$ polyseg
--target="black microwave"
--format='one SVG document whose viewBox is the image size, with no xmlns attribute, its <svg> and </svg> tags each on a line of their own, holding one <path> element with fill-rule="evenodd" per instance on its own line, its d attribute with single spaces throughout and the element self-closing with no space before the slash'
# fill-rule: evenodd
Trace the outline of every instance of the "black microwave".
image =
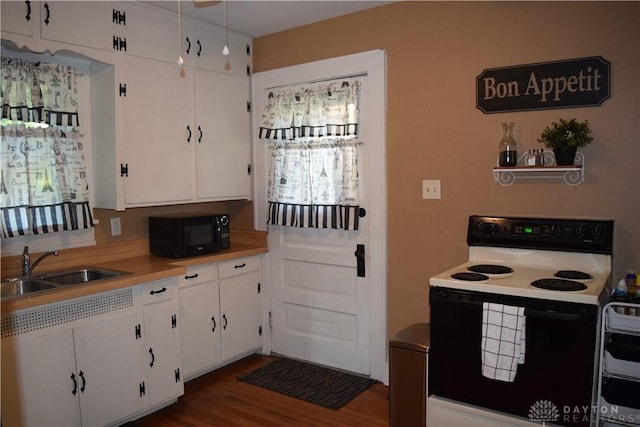
<svg viewBox="0 0 640 427">
<path fill-rule="evenodd" d="M 149 238 L 150 254 L 158 256 L 172 258 L 181 258 L 212 253 L 222 249 L 230 248 L 229 216 L 225 214 L 179 214 L 175 215 L 157 216 L 149 217 Z"/>
</svg>

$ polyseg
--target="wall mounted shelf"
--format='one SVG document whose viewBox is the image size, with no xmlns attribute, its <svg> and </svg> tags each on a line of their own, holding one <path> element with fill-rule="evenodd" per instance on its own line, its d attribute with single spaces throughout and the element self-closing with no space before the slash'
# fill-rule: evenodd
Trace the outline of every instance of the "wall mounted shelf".
<svg viewBox="0 0 640 427">
<path fill-rule="evenodd" d="M 493 172 L 495 181 L 504 186 L 510 186 L 520 179 L 563 179 L 567 185 L 575 186 L 581 184 L 584 180 L 584 155 L 577 151 L 574 166 L 559 166 L 555 164 L 555 159 L 552 151 L 543 151 L 543 165 L 539 166 L 525 166 L 527 153 L 523 154 L 518 160 L 518 166 L 510 167 L 505 167 L 497 166 L 493 168 Z"/>
</svg>

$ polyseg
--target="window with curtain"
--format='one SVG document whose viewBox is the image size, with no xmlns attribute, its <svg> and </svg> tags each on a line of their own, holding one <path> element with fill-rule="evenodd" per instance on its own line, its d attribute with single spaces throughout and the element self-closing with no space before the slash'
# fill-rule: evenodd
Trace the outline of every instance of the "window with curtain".
<svg viewBox="0 0 640 427">
<path fill-rule="evenodd" d="M 77 73 L 73 66 L 28 61 L 23 59 L 2 57 L 1 84 L 0 92 L 2 113 L 0 128 L 1 147 L 0 154 L 1 165 L 0 178 L 0 232 L 3 238 L 91 228 L 94 224 L 90 206 L 86 164 L 79 132 Z"/>
<path fill-rule="evenodd" d="M 270 146 L 270 160 L 268 182 L 268 224 L 307 228 L 327 228 L 349 230 L 357 230 L 359 215 L 358 148 L 361 143 L 358 136 L 359 102 L 361 85 L 357 78 L 349 78 L 270 90 L 258 136 Z"/>
</svg>

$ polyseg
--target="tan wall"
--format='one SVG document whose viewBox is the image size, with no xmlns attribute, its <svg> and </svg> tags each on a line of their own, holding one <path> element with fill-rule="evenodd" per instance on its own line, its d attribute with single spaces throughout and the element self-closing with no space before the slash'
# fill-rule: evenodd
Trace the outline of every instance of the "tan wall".
<svg viewBox="0 0 640 427">
<path fill-rule="evenodd" d="M 411 2 L 402 2 L 254 39 L 254 68 L 256 72 L 374 49 L 387 50 L 387 99 L 388 249 L 388 290 L 389 336 L 410 323 L 428 320 L 428 277 L 466 260 L 466 221 L 469 214 L 483 214 L 584 217 L 608 217 L 616 220 L 614 278 L 622 276 L 628 269 L 640 272 L 640 119 L 640 29 L 640 2 Z M 584 57 L 600 55 L 612 63 L 612 97 L 599 107 L 485 115 L 475 108 L 475 77 L 487 68 Z M 582 150 L 585 156 L 585 183 L 574 187 L 555 180 L 527 180 L 506 188 L 495 183 L 492 175 L 503 121 L 515 121 L 520 149 L 540 148 L 535 140 L 546 125 L 562 116 L 591 121 L 596 142 Z M 421 200 L 421 180 L 442 179 L 442 200 Z"/>
</svg>

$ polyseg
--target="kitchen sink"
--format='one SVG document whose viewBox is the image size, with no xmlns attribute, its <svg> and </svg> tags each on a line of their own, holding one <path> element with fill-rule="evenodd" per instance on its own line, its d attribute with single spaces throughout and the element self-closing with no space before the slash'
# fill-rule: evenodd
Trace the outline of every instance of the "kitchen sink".
<svg viewBox="0 0 640 427">
<path fill-rule="evenodd" d="M 127 273 L 122 271 L 90 268 L 84 268 L 80 269 L 58 273 L 41 277 L 42 280 L 59 285 L 72 285 L 85 283 L 97 280 L 105 279 L 119 276 Z"/>
<path fill-rule="evenodd" d="M 34 277 L 19 277 L 8 279 L 1 283 L 1 296 L 3 300 L 63 288 L 74 285 L 80 285 L 105 279 L 113 278 L 118 276 L 130 274 L 129 272 L 109 269 L 89 267 L 83 267 L 81 268 L 73 269 L 41 275 Z"/>
<path fill-rule="evenodd" d="M 1 283 L 1 297 L 3 298 L 19 296 L 47 290 L 55 288 L 55 285 L 38 279 L 12 279 L 12 280 Z"/>
</svg>

